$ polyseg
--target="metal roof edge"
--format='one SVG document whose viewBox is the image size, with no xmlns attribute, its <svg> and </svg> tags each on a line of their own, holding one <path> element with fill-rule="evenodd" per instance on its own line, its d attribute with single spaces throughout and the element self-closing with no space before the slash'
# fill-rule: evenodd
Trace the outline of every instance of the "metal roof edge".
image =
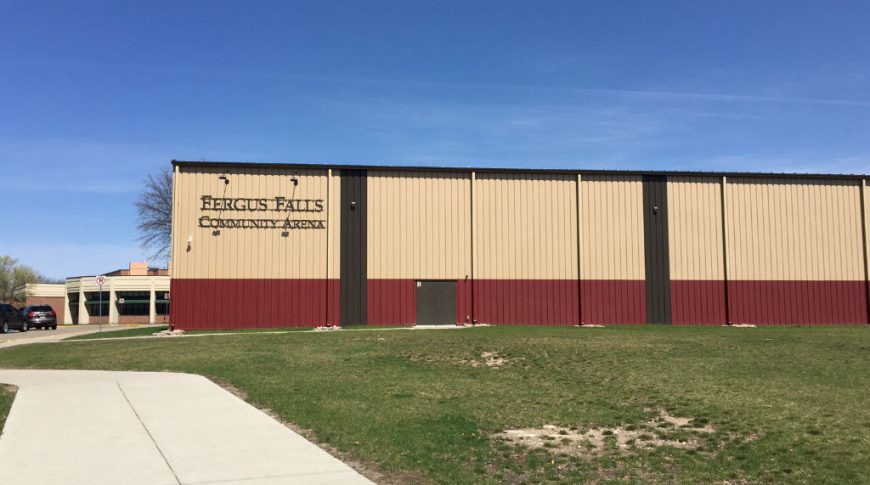
<svg viewBox="0 0 870 485">
<path fill-rule="evenodd" d="M 800 178 L 847 179 L 861 180 L 870 178 L 868 174 L 799 173 L 777 172 L 680 171 L 676 170 L 603 169 L 577 169 L 488 167 L 442 166 L 384 165 L 292 163 L 282 162 L 238 161 L 178 160 L 172 159 L 172 165 L 181 167 L 190 166 L 212 167 L 267 168 L 332 169 L 388 171 L 392 170 L 411 171 L 472 172 L 483 173 L 528 173 L 551 174 L 608 175 L 647 175 L 690 176 L 767 177 Z"/>
</svg>

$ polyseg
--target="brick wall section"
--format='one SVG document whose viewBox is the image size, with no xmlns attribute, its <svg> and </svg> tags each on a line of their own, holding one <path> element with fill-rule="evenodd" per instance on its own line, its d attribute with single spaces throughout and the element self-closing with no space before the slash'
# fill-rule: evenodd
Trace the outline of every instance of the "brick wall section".
<svg viewBox="0 0 870 485">
<path fill-rule="evenodd" d="M 32 296 L 27 298 L 24 306 L 35 305 L 49 305 L 55 311 L 58 325 L 63 325 L 65 312 L 64 297 L 36 297 Z"/>
</svg>

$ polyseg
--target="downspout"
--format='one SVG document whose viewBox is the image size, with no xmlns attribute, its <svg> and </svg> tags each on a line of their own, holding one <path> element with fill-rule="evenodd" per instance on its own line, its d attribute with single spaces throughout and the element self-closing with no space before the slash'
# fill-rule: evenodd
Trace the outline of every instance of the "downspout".
<svg viewBox="0 0 870 485">
<path fill-rule="evenodd" d="M 722 176 L 721 180 L 720 193 L 721 212 L 723 237 L 723 268 L 724 290 L 725 318 L 726 325 L 731 325 L 729 285 L 730 277 L 729 273 L 728 256 L 727 206 L 727 197 L 726 192 L 727 176 Z"/>
<path fill-rule="evenodd" d="M 867 312 L 867 323 L 870 324 L 870 280 L 867 279 L 870 275 L 870 261 L 867 260 L 870 258 L 870 251 L 868 251 L 868 238 L 867 217 L 868 213 L 866 196 L 867 186 L 866 180 L 862 178 L 859 182 L 861 209 L 862 243 L 864 254 L 864 276 L 865 298 L 865 304 Z"/>
<path fill-rule="evenodd" d="M 471 171 L 470 186 L 470 219 L 471 255 L 471 281 L 470 310 L 471 324 L 476 326 L 477 322 L 475 315 L 475 258 L 476 248 L 474 216 L 475 214 L 475 199 L 474 195 L 475 191 L 475 187 L 476 175 L 475 171 Z"/>
</svg>

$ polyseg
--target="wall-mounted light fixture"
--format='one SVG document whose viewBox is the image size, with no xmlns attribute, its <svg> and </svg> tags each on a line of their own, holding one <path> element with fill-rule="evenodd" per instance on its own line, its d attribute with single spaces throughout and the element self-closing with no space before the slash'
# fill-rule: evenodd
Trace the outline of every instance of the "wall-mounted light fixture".
<svg viewBox="0 0 870 485">
<path fill-rule="evenodd" d="M 193 236 L 191 235 L 189 235 L 187 239 L 187 246 L 186 251 L 189 252 L 191 251 L 192 247 Z"/>
<path fill-rule="evenodd" d="M 225 185 L 228 185 L 230 182 L 227 176 L 225 175 L 221 175 L 218 179 L 223 181 Z"/>
</svg>

